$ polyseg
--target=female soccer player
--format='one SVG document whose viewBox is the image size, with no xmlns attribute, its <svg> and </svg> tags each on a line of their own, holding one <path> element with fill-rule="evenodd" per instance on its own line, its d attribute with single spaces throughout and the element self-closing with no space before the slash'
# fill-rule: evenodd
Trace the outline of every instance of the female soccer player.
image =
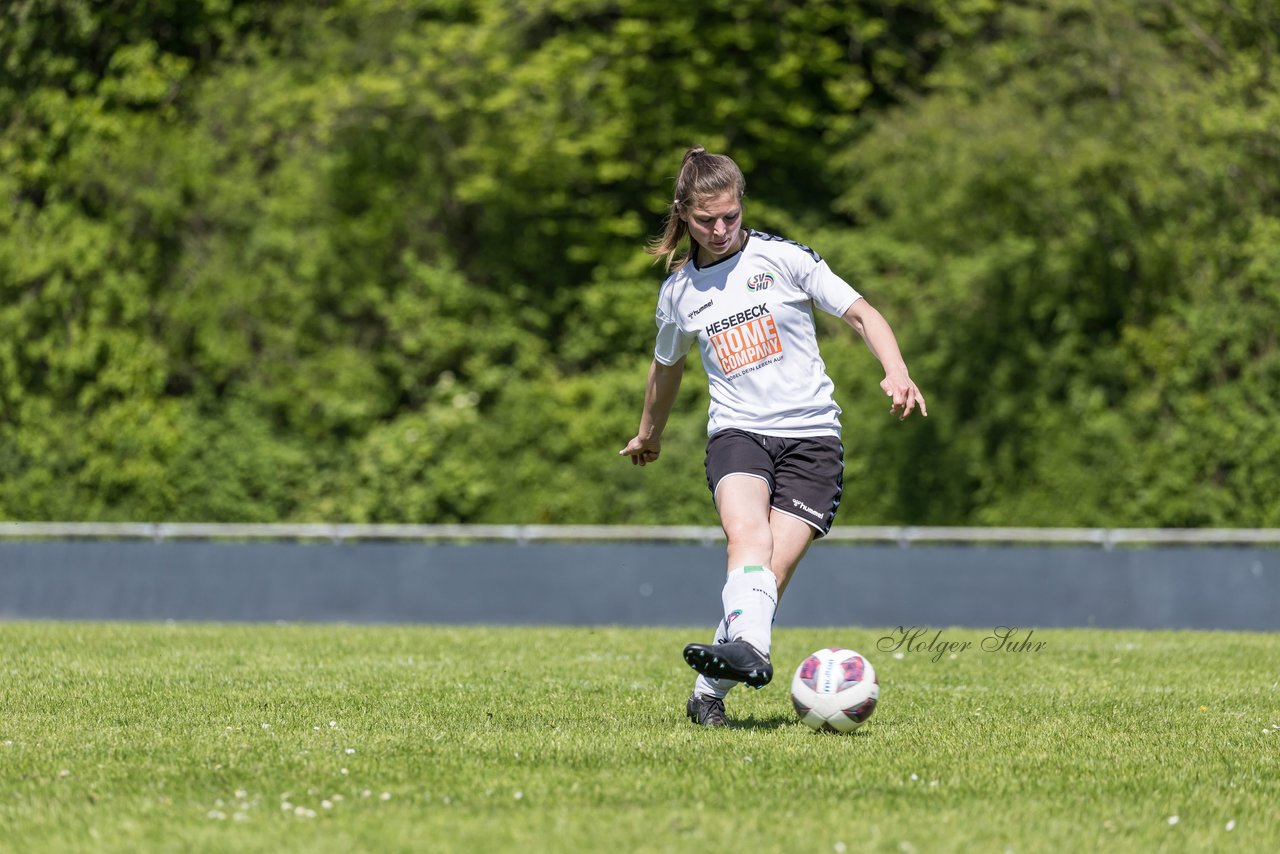
<svg viewBox="0 0 1280 854">
<path fill-rule="evenodd" d="M 777 602 L 812 540 L 829 532 L 841 497 L 843 462 L 839 409 L 817 345 L 813 307 L 842 318 L 862 337 L 885 371 L 880 386 L 892 400 L 891 412 L 903 420 L 917 408 L 927 417 L 925 399 L 910 377 L 893 332 L 884 317 L 807 246 L 742 227 L 745 178 L 732 159 L 693 146 L 683 157 L 664 231 L 647 249 L 665 260 L 670 274 L 661 287 L 656 314 L 658 332 L 637 435 L 618 453 L 640 467 L 656 461 L 690 348 L 697 342 L 709 382 L 710 402 L 705 471 L 727 540 L 728 575 L 722 593 L 723 614 L 710 644 L 689 643 L 683 657 L 699 673 L 685 711 L 693 722 L 706 726 L 726 726 L 724 698 L 737 681 L 759 688 L 771 681 L 771 629 Z M 692 238 L 688 252 L 676 258 L 684 236 Z"/>
</svg>

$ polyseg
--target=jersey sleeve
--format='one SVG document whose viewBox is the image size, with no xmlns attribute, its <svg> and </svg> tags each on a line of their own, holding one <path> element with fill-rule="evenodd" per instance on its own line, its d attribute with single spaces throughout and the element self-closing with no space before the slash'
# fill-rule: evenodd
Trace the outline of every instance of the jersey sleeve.
<svg viewBox="0 0 1280 854">
<path fill-rule="evenodd" d="M 801 288 L 812 297 L 816 305 L 824 311 L 836 316 L 842 316 L 861 296 L 858 292 L 831 269 L 825 260 L 819 260 L 802 282 Z"/>
<path fill-rule="evenodd" d="M 660 294 L 655 315 L 655 321 L 658 329 L 654 355 L 655 360 L 665 365 L 673 365 L 686 356 L 697 338 L 696 333 L 688 333 L 680 327 L 672 302 L 671 289 L 665 286 Z"/>
</svg>

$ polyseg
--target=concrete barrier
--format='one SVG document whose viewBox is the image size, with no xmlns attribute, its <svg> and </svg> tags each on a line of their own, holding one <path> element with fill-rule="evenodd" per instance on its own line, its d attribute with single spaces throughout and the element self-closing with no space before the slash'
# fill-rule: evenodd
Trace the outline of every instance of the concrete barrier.
<svg viewBox="0 0 1280 854">
<path fill-rule="evenodd" d="M 265 621 L 431 623 L 685 625 L 710 629 L 718 617 L 724 545 L 712 542 L 565 542 L 247 541 L 108 539 L 0 539 L 0 619 Z M 1280 630 L 1280 550 L 1259 546 L 1171 546 L 1102 548 L 1088 545 L 880 545 L 825 542 L 812 547 L 778 612 L 779 626 L 1020 626 Z"/>
</svg>

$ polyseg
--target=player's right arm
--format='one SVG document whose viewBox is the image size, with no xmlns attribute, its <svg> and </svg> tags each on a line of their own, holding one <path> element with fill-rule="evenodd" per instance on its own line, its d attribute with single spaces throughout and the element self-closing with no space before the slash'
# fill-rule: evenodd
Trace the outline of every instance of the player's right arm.
<svg viewBox="0 0 1280 854">
<path fill-rule="evenodd" d="M 629 456 L 633 464 L 642 466 L 656 461 L 660 453 L 661 435 L 665 428 L 678 392 L 687 359 L 683 356 L 669 366 L 654 358 L 649 370 L 642 413 L 638 432 L 619 453 L 620 456 Z"/>
</svg>

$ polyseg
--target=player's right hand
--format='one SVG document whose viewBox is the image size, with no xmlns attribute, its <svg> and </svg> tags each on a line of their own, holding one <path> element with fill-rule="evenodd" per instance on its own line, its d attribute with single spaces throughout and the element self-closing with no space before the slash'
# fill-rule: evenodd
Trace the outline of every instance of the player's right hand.
<svg viewBox="0 0 1280 854">
<path fill-rule="evenodd" d="M 656 439 L 644 439 L 638 435 L 629 441 L 626 447 L 619 451 L 619 456 L 629 456 L 633 464 L 643 466 L 650 463 L 656 462 L 660 454 L 660 441 Z"/>
</svg>

